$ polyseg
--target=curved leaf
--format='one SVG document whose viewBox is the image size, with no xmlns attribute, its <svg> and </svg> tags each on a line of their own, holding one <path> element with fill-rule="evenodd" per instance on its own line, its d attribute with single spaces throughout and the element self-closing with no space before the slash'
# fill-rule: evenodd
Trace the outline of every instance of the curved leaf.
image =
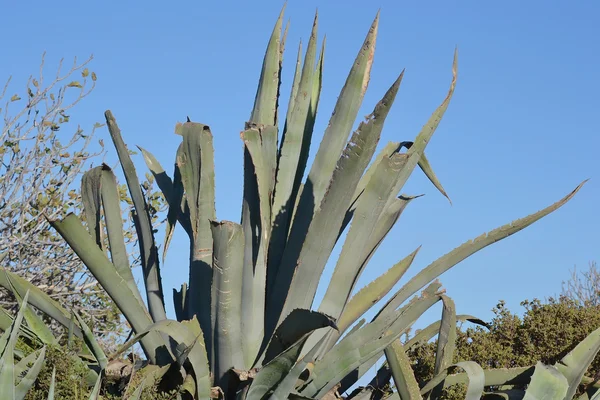
<svg viewBox="0 0 600 400">
<path fill-rule="evenodd" d="M 468 241 L 438 259 L 422 270 L 416 275 L 397 293 L 389 300 L 379 314 L 392 312 L 413 294 L 429 282 L 471 255 L 484 248 L 494 243 L 512 235 L 530 225 L 564 205 L 579 191 L 586 181 L 579 185 L 569 194 L 557 202 L 537 212 L 508 224 L 495 229 L 476 238 Z"/>
<path fill-rule="evenodd" d="M 465 370 L 469 379 L 465 400 L 479 400 L 483 394 L 485 383 L 485 374 L 483 369 L 476 363 L 472 361 L 464 361 L 452 365 L 448 367 L 459 367 Z M 421 389 L 421 394 L 427 393 L 439 384 L 443 382 L 447 375 L 447 369 L 436 376 Z"/>
<path fill-rule="evenodd" d="M 540 399 L 549 400 L 556 400 L 571 399 L 578 385 L 574 385 L 573 393 L 567 394 L 570 385 L 566 377 L 554 366 L 548 366 L 538 362 L 536 365 L 533 375 L 522 400 L 536 400 Z"/>
<path fill-rule="evenodd" d="M 580 383 L 585 373 L 589 366 L 593 361 L 600 350 L 600 327 L 590 334 L 571 351 L 556 364 L 556 368 L 567 378 L 569 388 L 566 397 L 567 399 L 571 399 L 575 394 Z"/>
</svg>

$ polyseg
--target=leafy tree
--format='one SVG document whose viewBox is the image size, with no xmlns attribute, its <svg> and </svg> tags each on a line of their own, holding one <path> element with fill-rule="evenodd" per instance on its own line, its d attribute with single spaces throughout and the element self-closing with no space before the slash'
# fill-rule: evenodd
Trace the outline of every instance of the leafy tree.
<svg viewBox="0 0 600 400">
<path fill-rule="evenodd" d="M 469 360 L 479 363 L 484 369 L 534 366 L 538 360 L 548 364 L 553 364 L 562 358 L 590 333 L 600 326 L 600 305 L 585 305 L 566 296 L 561 296 L 557 299 L 551 298 L 544 303 L 537 299 L 520 303 L 526 309 L 522 318 L 507 309 L 502 300 L 493 310 L 495 316 L 489 324 L 489 329 L 479 326 L 458 330 L 454 362 Z M 414 345 L 408 352 L 418 382 L 422 385 L 432 377 L 435 363 L 436 341 Z M 586 375 L 600 378 L 600 357 L 596 357 Z M 464 387 L 455 387 L 448 390 L 447 397 L 453 399 L 464 399 Z"/>
<path fill-rule="evenodd" d="M 71 113 L 80 102 L 91 94 L 96 84 L 97 76 L 88 67 L 93 57 L 78 64 L 77 58 L 67 69 L 61 59 L 55 75 L 47 76 L 44 71 L 45 61 L 43 56 L 38 77 L 30 76 L 23 90 L 15 95 L 9 78 L 0 93 L 0 112 L 3 122 L 0 138 L 0 265 L 17 273 L 50 295 L 54 299 L 85 316 L 98 335 L 105 338 L 123 333 L 126 327 L 112 301 L 64 241 L 48 224 L 46 216 L 52 219 L 59 218 L 70 212 L 79 212 L 81 207 L 79 188 L 82 173 L 94 162 L 101 162 L 105 152 L 101 140 L 95 151 L 91 150 L 95 130 L 103 125 L 95 124 L 89 133 L 71 123 Z M 162 206 L 160 195 L 152 191 L 152 179 L 143 183 L 154 219 Z M 126 217 L 128 223 L 125 234 L 130 250 L 134 252 L 135 232 L 132 221 Z M 0 305 L 11 309 L 15 304 L 12 295 L 6 292 L 0 292 Z M 130 204 L 124 185 L 121 189 L 121 201 Z"/>
</svg>

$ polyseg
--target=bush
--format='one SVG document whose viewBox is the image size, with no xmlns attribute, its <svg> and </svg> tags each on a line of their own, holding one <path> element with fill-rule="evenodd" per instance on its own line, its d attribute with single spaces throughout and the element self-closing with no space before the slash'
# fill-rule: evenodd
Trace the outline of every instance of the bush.
<svg viewBox="0 0 600 400">
<path fill-rule="evenodd" d="M 554 364 L 570 351 L 589 334 L 600 326 L 600 305 L 592 306 L 585 306 L 573 299 L 561 295 L 558 299 L 550 298 L 545 304 L 537 299 L 530 301 L 526 300 L 520 304 L 526 309 L 522 318 L 510 312 L 502 300 L 493 310 L 495 316 L 490 324 L 490 328 L 476 327 L 458 331 L 454 362 L 469 360 L 477 362 L 485 369 L 523 367 L 535 365 L 538 360 L 546 364 Z M 433 341 L 428 343 L 417 345 L 408 352 L 418 382 L 421 386 L 433 377 L 437 342 Z M 586 374 L 598 379 L 600 370 L 600 357 L 596 357 Z M 464 398 L 464 388 L 452 388 L 445 394 L 452 399 Z"/>
</svg>

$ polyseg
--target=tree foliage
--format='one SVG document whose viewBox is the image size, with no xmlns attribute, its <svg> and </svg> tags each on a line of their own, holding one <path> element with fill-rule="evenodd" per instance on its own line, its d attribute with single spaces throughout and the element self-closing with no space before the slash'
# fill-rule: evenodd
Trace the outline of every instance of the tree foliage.
<svg viewBox="0 0 600 400">
<path fill-rule="evenodd" d="M 526 300 L 521 303 L 525 310 L 522 317 L 508 310 L 502 300 L 493 310 L 495 315 L 488 329 L 479 326 L 465 329 L 458 329 L 457 344 L 454 362 L 469 360 L 479 363 L 484 369 L 522 367 L 533 365 L 538 361 L 548 364 L 555 364 L 589 334 L 600 326 L 600 305 L 584 305 L 573 299 L 561 295 L 558 299 L 550 298 L 546 303 L 536 299 L 530 301 Z M 422 385 L 432 378 L 435 363 L 436 341 L 416 345 L 408 352 L 418 382 Z M 600 374 L 600 357 L 597 357 L 588 370 L 586 375 L 598 378 Z M 448 390 L 448 398 L 464 399 L 464 387 L 455 387 Z"/>
<path fill-rule="evenodd" d="M 89 68 L 92 57 L 80 63 L 76 60 L 66 68 L 62 59 L 55 74 L 47 76 L 45 72 L 45 57 L 43 57 L 37 77 L 30 76 L 22 91 L 14 91 L 11 77 L 0 91 L 0 113 L 3 122 L 0 137 L 0 264 L 23 277 L 69 308 L 83 313 L 99 336 L 109 337 L 125 333 L 125 325 L 112 301 L 60 236 L 50 227 L 45 217 L 52 219 L 59 218 L 70 212 L 80 212 L 81 200 L 79 185 L 82 173 L 91 165 L 101 163 L 105 154 L 102 141 L 93 144 L 94 131 L 102 124 L 96 124 L 88 131 L 71 123 L 71 114 L 79 103 L 90 95 L 95 88 L 97 77 Z M 151 178 L 143 183 L 154 219 L 162 206 L 162 195 L 153 191 L 153 182 Z M 132 221 L 125 214 L 126 230 L 125 234 L 130 250 L 134 253 L 136 237 Z M 15 304 L 11 294 L 0 291 L 0 305 L 11 309 Z M 124 185 L 120 189 L 122 202 L 131 204 Z"/>
</svg>

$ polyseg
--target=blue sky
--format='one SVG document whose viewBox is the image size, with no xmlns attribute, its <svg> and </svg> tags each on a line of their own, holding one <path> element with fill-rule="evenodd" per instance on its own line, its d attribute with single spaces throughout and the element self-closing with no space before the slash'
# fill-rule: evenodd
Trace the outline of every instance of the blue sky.
<svg viewBox="0 0 600 400">
<path fill-rule="evenodd" d="M 412 140 L 446 93 L 450 82 L 453 47 L 459 47 L 459 76 L 455 96 L 426 154 L 454 203 L 451 207 L 417 169 L 403 192 L 427 195 L 412 203 L 374 257 L 359 283 L 361 287 L 420 245 L 424 245 L 402 283 L 435 259 L 467 240 L 553 203 L 586 178 L 593 178 L 567 206 L 523 231 L 480 252 L 443 275 L 441 281 L 460 312 L 490 319 L 493 306 L 502 298 L 512 310 L 518 311 L 521 300 L 557 295 L 574 264 L 584 269 L 590 260 L 598 259 L 600 214 L 597 209 L 600 196 L 598 108 L 600 58 L 598 45 L 600 5 L 593 1 L 563 2 L 525 1 L 402 2 L 382 0 L 367 3 L 355 0 L 340 1 L 290 0 L 285 14 L 291 21 L 284 67 L 282 98 L 287 101 L 298 40 L 307 42 L 314 12 L 318 7 L 320 21 L 319 38 L 327 34 L 324 82 L 314 142 L 318 144 L 350 67 L 377 10 L 381 6 L 381 19 L 371 82 L 359 116 L 367 114 L 404 67 L 407 71 L 398 96 L 384 129 L 380 147 L 389 141 Z M 242 149 L 239 133 L 250 114 L 265 47 L 282 1 L 234 2 L 106 2 L 102 5 L 72 1 L 27 3 L 14 1 L 3 4 L 3 59 L 0 70 L 2 80 L 12 74 L 14 91 L 21 89 L 29 74 L 36 73 L 42 52 L 47 51 L 47 70 L 52 74 L 60 58 L 95 56 L 91 68 L 98 74 L 98 89 L 73 112 L 72 120 L 88 130 L 109 108 L 114 112 L 129 146 L 139 144 L 155 154 L 164 166 L 171 167 L 180 138 L 172 133 L 176 122 L 186 118 L 211 125 L 215 139 L 218 219 L 239 220 L 242 191 Z M 162 275 L 171 314 L 170 290 L 187 280 L 187 237 L 180 230 L 174 238 Z M 140 155 L 135 159 L 139 174 L 147 171 Z M 96 138 L 109 142 L 108 131 L 101 129 Z M 434 316 L 428 314 L 418 326 L 431 321 Z M 325 277 L 333 271 L 331 261 Z"/>
</svg>

